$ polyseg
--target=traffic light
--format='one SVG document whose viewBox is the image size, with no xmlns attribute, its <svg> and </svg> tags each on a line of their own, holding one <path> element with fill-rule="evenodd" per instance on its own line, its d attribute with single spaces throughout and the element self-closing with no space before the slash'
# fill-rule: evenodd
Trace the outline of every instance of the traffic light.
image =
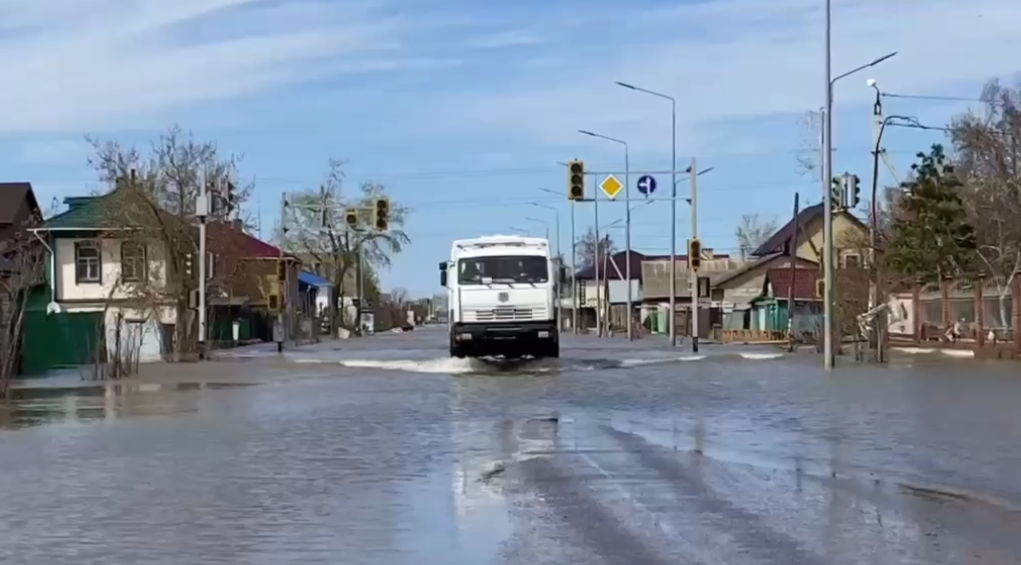
<svg viewBox="0 0 1021 565">
<path fill-rule="evenodd" d="M 844 198 L 844 180 L 840 177 L 834 177 L 831 179 L 830 198 L 831 206 L 833 210 L 838 210 L 843 208 Z"/>
<path fill-rule="evenodd" d="M 286 262 L 282 260 L 277 260 L 277 277 L 280 282 L 283 283 L 287 280 L 287 267 Z"/>
<path fill-rule="evenodd" d="M 193 255 L 190 253 L 188 253 L 185 258 L 184 270 L 186 277 L 191 278 L 193 275 Z"/>
<path fill-rule="evenodd" d="M 850 186 L 845 188 L 847 196 L 847 207 L 853 209 L 857 207 L 860 202 L 860 178 L 856 175 L 851 175 L 847 177 Z"/>
<path fill-rule="evenodd" d="M 357 227 L 358 222 L 358 218 L 357 211 L 353 209 L 349 209 L 345 211 L 345 223 L 347 227 L 353 229 Z"/>
<path fill-rule="evenodd" d="M 702 254 L 702 246 L 701 242 L 697 237 L 689 241 L 689 253 L 688 253 L 690 268 L 697 271 L 701 266 Z"/>
<path fill-rule="evenodd" d="M 569 180 L 568 187 L 568 198 L 573 201 L 584 200 L 585 196 L 585 169 L 584 162 L 580 160 L 573 160 L 568 163 Z"/>
<path fill-rule="evenodd" d="M 377 198 L 376 197 L 374 209 L 374 226 L 376 231 L 381 232 L 388 231 L 390 220 L 390 203 L 388 197 L 382 196 Z"/>
<path fill-rule="evenodd" d="M 232 181 L 228 180 L 226 183 L 226 192 L 225 196 L 228 214 L 232 213 L 238 207 L 238 197 L 236 187 Z"/>
</svg>

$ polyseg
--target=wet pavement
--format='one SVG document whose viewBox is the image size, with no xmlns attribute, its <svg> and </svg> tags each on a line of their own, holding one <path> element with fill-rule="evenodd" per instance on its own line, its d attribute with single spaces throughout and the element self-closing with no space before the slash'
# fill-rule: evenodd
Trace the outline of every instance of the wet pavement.
<svg viewBox="0 0 1021 565">
<path fill-rule="evenodd" d="M 506 563 L 701 564 L 1019 563 L 1021 557 L 1021 373 L 1016 365 L 901 355 L 889 367 L 847 366 L 826 374 L 815 355 L 782 355 L 771 349 L 708 346 L 697 356 L 654 340 L 567 338 L 560 360 L 507 364 L 447 359 L 444 331 L 426 330 L 288 350 L 282 359 L 269 347 L 251 347 L 202 365 L 152 366 L 133 382 L 105 386 L 59 377 L 19 389 L 19 402 L 0 411 L 0 563 L 153 564 L 189 563 L 498 564 Z"/>
</svg>

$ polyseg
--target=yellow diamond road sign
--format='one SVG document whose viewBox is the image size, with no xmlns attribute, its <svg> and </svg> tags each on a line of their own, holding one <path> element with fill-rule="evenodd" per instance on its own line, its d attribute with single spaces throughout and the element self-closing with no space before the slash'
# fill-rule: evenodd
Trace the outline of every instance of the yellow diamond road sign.
<svg viewBox="0 0 1021 565">
<path fill-rule="evenodd" d="M 624 187 L 624 186 L 614 175 L 609 175 L 600 183 L 600 187 L 605 194 L 612 200 L 617 196 Z"/>
</svg>

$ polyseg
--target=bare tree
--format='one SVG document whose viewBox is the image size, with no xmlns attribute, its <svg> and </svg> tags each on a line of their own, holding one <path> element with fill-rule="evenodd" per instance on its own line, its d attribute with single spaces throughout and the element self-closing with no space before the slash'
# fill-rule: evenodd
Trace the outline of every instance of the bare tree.
<svg viewBox="0 0 1021 565">
<path fill-rule="evenodd" d="M 739 252 L 741 260 L 747 260 L 755 250 L 767 241 L 778 230 L 778 223 L 773 219 L 762 220 L 758 214 L 746 214 L 742 215 L 740 223 L 736 229 L 736 236 L 739 246 Z"/>
<path fill-rule="evenodd" d="M 178 359 L 189 358 L 196 348 L 197 339 L 188 299 L 197 287 L 198 245 L 195 212 L 195 202 L 203 182 L 222 188 L 237 182 L 240 156 L 220 153 L 214 142 L 194 140 L 193 135 L 175 125 L 153 142 L 146 156 L 134 148 L 125 148 L 115 141 L 103 141 L 88 137 L 96 153 L 88 162 L 97 170 L 102 181 L 112 184 L 116 190 L 104 197 L 106 238 L 123 238 L 129 232 L 133 241 L 144 243 L 146 249 L 157 250 L 163 261 L 147 261 L 145 278 L 124 285 L 135 308 L 157 311 L 165 307 L 175 311 L 174 357 Z M 230 199 L 223 192 L 215 196 L 226 204 L 214 209 L 209 221 L 228 221 L 241 215 L 240 208 L 252 192 L 253 183 L 236 186 Z"/>
<path fill-rule="evenodd" d="M 594 228 L 590 228 L 576 243 L 577 247 L 577 258 L 579 262 L 579 270 L 583 270 L 591 268 L 596 264 L 597 259 L 601 260 L 613 254 L 617 251 L 614 243 L 611 237 L 608 233 L 603 232 L 597 240 Z"/>
<path fill-rule="evenodd" d="M 1006 304 L 1014 280 L 1021 272 L 1021 140 L 1021 87 L 1007 89 L 994 79 L 986 84 L 982 93 L 983 113 L 971 112 L 956 117 L 951 121 L 950 136 L 956 153 L 957 173 L 965 183 L 963 198 L 966 211 L 976 229 L 977 256 L 985 271 L 995 282 L 998 297 L 1000 325 L 1009 326 L 1009 314 Z"/>
<path fill-rule="evenodd" d="M 23 230 L 5 243 L 0 253 L 0 400 L 6 399 L 10 383 L 17 373 L 23 339 L 26 308 L 31 289 L 45 281 L 45 251 L 41 244 L 36 243 L 27 232 Z"/>
<path fill-rule="evenodd" d="M 404 326 L 407 322 L 407 312 L 411 305 L 408 292 L 402 288 L 394 288 L 390 292 L 383 295 L 377 310 L 376 322 L 384 329 Z"/>
<path fill-rule="evenodd" d="M 822 142 L 822 111 L 811 111 L 799 118 L 797 123 L 800 134 L 800 147 L 796 157 L 797 164 L 796 171 L 799 175 L 803 176 L 818 172 L 821 168 Z"/>
<path fill-rule="evenodd" d="M 364 257 L 362 278 L 369 282 L 371 270 L 389 267 L 393 255 L 401 253 L 411 240 L 402 228 L 411 209 L 390 201 L 390 230 L 383 232 L 373 230 L 372 207 L 375 199 L 386 195 L 386 189 L 381 183 L 365 182 L 349 196 L 343 192 L 345 182 L 344 161 L 330 160 L 328 173 L 319 190 L 309 190 L 291 194 L 285 222 L 287 230 L 283 238 L 285 248 L 302 256 L 309 262 L 317 264 L 321 274 L 333 283 L 338 295 L 331 305 L 333 331 L 342 324 L 339 316 L 335 315 L 337 304 L 342 304 L 346 289 L 353 286 L 359 275 L 356 271 L 360 255 Z M 358 225 L 351 229 L 345 222 L 344 210 L 357 211 Z"/>
</svg>

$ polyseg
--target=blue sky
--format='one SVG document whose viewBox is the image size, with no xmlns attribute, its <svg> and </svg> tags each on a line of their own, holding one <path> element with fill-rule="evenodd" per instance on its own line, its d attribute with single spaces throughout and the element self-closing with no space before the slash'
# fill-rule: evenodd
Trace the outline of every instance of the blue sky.
<svg viewBox="0 0 1021 565">
<path fill-rule="evenodd" d="M 819 202 L 818 174 L 798 175 L 797 156 L 807 152 L 799 118 L 823 104 L 822 0 L 714 0 L 698 2 L 567 0 L 500 2 L 381 0 L 351 1 L 301 0 L 0 0 L 0 63 L 6 86 L 0 90 L 0 159 L 4 180 L 31 180 L 42 201 L 90 192 L 97 184 L 86 163 L 85 133 L 142 146 L 174 122 L 245 156 L 242 171 L 259 185 L 249 208 L 270 230 L 282 192 L 317 187 L 331 157 L 347 160 L 351 188 L 365 179 L 384 183 L 394 198 L 415 210 L 406 228 L 415 243 L 381 276 L 385 287 L 401 286 L 420 296 L 438 291 L 435 264 L 447 256 L 451 239 L 522 228 L 545 231 L 525 216 L 553 221 L 554 212 L 532 206 L 533 202 L 560 208 L 565 251 L 570 232 L 567 200 L 537 189 L 565 190 L 565 174 L 555 161 L 583 157 L 592 169 L 621 169 L 621 147 L 577 134 L 579 127 L 629 141 L 632 171 L 670 168 L 669 103 L 614 86 L 617 79 L 672 95 L 678 103 L 678 160 L 684 167 L 693 155 L 713 171 L 700 178 L 700 232 L 707 245 L 725 253 L 735 247 L 734 229 L 742 213 L 787 219 L 795 191 L 805 203 Z M 986 78 L 1016 76 L 1021 4 L 1015 0 L 834 0 L 834 69 L 835 75 L 894 50 L 898 57 L 837 84 L 835 121 L 836 173 L 847 170 L 869 178 L 872 92 L 864 83 L 871 76 L 889 93 L 976 97 Z M 669 205 L 658 202 L 633 212 L 632 248 L 651 253 L 669 252 Z M 886 113 L 909 114 L 936 126 L 974 103 L 886 99 Z M 937 133 L 891 128 L 884 144 L 905 172 L 914 153 L 940 138 Z M 690 231 L 688 207 L 678 208 L 679 248 Z M 623 216 L 623 204 L 601 206 L 601 224 Z M 578 207 L 578 234 L 592 224 L 591 207 Z"/>
</svg>

